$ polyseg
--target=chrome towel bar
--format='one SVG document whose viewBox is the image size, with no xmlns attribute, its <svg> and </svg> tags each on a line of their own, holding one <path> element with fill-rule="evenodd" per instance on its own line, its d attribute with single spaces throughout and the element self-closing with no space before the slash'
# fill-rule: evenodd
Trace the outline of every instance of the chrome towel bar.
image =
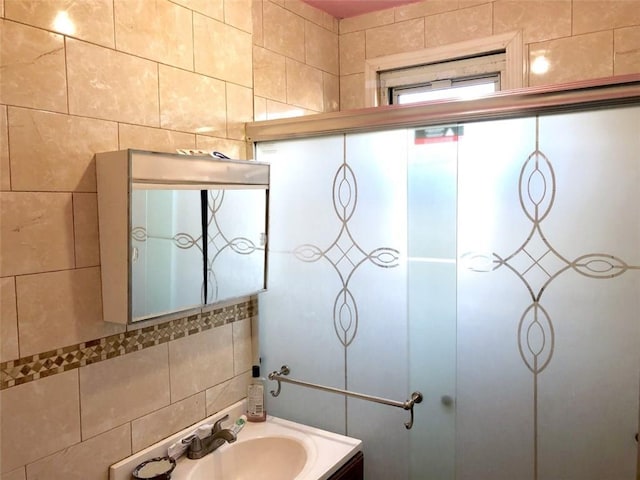
<svg viewBox="0 0 640 480">
<path fill-rule="evenodd" d="M 410 421 L 403 423 L 407 429 L 411 429 L 413 425 L 414 417 L 413 409 L 415 404 L 423 402 L 423 395 L 419 392 L 413 392 L 408 400 L 402 402 L 350 391 L 321 385 L 289 378 L 290 369 L 287 365 L 283 365 L 280 370 L 271 372 L 268 376 L 269 380 L 277 381 L 277 389 L 269 391 L 273 397 L 277 397 L 281 391 L 281 382 L 294 384 L 332 393 L 340 394 L 364 400 L 400 408 L 410 411 Z"/>
</svg>

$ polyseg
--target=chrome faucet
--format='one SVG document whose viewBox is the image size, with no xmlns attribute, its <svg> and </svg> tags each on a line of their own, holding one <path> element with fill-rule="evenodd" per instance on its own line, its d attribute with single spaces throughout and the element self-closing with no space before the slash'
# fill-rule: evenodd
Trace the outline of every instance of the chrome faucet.
<svg viewBox="0 0 640 480">
<path fill-rule="evenodd" d="M 210 435 L 202 439 L 196 435 L 192 435 L 182 440 L 183 443 L 188 444 L 187 457 L 191 459 L 199 459 L 214 451 L 227 442 L 231 443 L 235 442 L 237 438 L 235 433 L 229 429 L 223 429 L 221 424 L 229 418 L 229 415 L 226 415 L 214 423 Z"/>
</svg>

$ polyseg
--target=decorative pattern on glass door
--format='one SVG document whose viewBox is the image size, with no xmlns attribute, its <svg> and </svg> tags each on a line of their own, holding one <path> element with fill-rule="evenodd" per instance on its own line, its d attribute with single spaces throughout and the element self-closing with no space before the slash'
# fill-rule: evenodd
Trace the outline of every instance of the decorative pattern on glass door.
<svg viewBox="0 0 640 480">
<path fill-rule="evenodd" d="M 349 226 L 349 222 L 356 210 L 358 199 L 357 179 L 355 173 L 347 162 L 346 149 L 346 136 L 343 136 L 343 162 L 334 174 L 332 189 L 332 198 L 334 211 L 340 223 L 339 230 L 334 240 L 327 247 L 322 247 L 312 244 L 303 244 L 296 247 L 292 252 L 296 258 L 304 262 L 316 262 L 322 260 L 327 262 L 332 266 L 340 280 L 341 288 L 336 294 L 333 307 L 333 320 L 336 336 L 345 349 L 345 373 L 346 371 L 347 349 L 357 335 L 359 319 L 357 300 L 350 290 L 349 283 L 360 266 L 368 262 L 382 268 L 392 268 L 399 265 L 399 250 L 387 247 L 380 247 L 368 252 L 363 249 L 356 239 Z M 346 387 L 346 372 L 345 374 L 345 389 Z"/>
<path fill-rule="evenodd" d="M 610 279 L 621 275 L 630 270 L 640 270 L 640 266 L 628 265 L 624 260 L 607 253 L 591 253 L 580 255 L 572 260 L 554 247 L 543 231 L 543 222 L 553 208 L 556 194 L 556 178 L 552 163 L 539 148 L 539 118 L 536 118 L 536 142 L 535 149 L 524 162 L 519 175 L 519 199 L 522 210 L 531 223 L 531 229 L 519 248 L 506 256 L 498 253 L 466 252 L 461 257 L 463 264 L 472 271 L 487 272 L 505 268 L 513 272 L 527 290 L 532 302 L 524 311 L 518 322 L 518 347 L 522 360 L 532 374 L 533 384 L 533 424 L 534 466 L 533 479 L 538 480 L 538 377 L 549 365 L 554 355 L 555 343 L 555 333 L 551 316 L 541 303 L 543 295 L 553 281 L 565 272 L 570 270 L 587 277 L 597 279 Z"/>
</svg>

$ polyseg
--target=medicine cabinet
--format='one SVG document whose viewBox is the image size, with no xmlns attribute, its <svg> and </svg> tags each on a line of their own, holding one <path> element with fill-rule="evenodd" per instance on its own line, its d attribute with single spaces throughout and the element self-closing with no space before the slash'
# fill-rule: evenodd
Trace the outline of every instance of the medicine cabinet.
<svg viewBox="0 0 640 480">
<path fill-rule="evenodd" d="M 269 165 L 261 162 L 220 159 L 209 156 L 198 156 L 130 150 L 96 154 L 103 309 L 104 321 L 116 323 L 130 323 L 190 310 L 261 291 L 266 288 L 266 258 L 268 219 Z"/>
</svg>

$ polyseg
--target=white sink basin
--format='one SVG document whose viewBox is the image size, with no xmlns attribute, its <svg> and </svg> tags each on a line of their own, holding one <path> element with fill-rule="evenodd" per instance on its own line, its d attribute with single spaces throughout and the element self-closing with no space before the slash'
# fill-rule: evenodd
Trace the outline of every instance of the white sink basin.
<svg viewBox="0 0 640 480">
<path fill-rule="evenodd" d="M 245 440 L 240 439 L 233 444 L 223 446 L 213 454 L 208 455 L 199 461 L 193 462 L 181 462 L 181 467 L 190 467 L 189 472 L 185 472 L 184 480 L 196 480 L 212 478 L 244 480 L 293 480 L 303 471 L 308 459 L 307 451 L 302 441 L 288 437 L 262 437 Z M 173 480 L 183 478 L 178 470 L 171 475 Z M 184 464 L 187 463 L 193 463 L 194 466 Z"/>
<path fill-rule="evenodd" d="M 352 438 L 278 418 L 269 415 L 266 422 L 254 423 L 248 422 L 238 434 L 235 443 L 226 444 L 200 460 L 190 460 L 184 455 L 177 460 L 177 465 L 171 476 L 171 480 L 326 480 L 362 448 L 362 441 Z M 183 438 L 194 430 L 195 425 L 161 441 L 111 466 L 109 480 L 130 480 L 132 472 L 137 465 L 152 458 L 165 456 L 169 445 Z M 224 423 L 223 428 L 231 425 L 244 411 L 244 400 L 215 415 L 198 424 L 211 423 L 228 413 L 229 421 Z"/>
</svg>

